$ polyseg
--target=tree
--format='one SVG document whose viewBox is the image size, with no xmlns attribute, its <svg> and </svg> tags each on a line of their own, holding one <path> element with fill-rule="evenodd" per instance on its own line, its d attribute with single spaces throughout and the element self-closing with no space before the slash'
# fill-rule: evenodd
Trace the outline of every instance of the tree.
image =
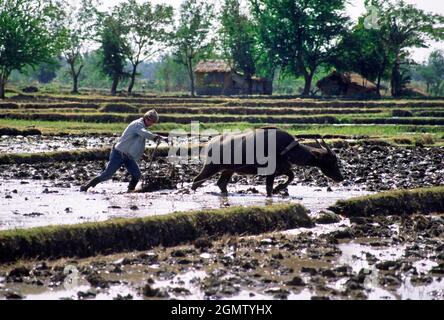
<svg viewBox="0 0 444 320">
<path fill-rule="evenodd" d="M 169 36 L 168 27 L 172 25 L 173 11 L 173 7 L 166 5 L 158 5 L 154 6 L 149 2 L 138 4 L 136 0 L 129 0 L 121 5 L 118 9 L 118 16 L 121 21 L 127 28 L 126 41 L 129 45 L 129 49 L 127 57 L 131 64 L 132 68 L 130 76 L 130 81 L 127 93 L 131 94 L 135 81 L 139 64 L 145 61 L 161 50 L 165 49 L 165 44 Z"/>
<path fill-rule="evenodd" d="M 101 45 L 102 59 L 101 63 L 104 74 L 111 78 L 112 81 L 111 94 L 116 96 L 119 81 L 128 77 L 128 73 L 125 69 L 126 61 L 125 57 L 129 55 L 129 47 L 124 38 L 124 35 L 127 30 L 118 19 L 111 15 L 105 18 L 101 34 Z"/>
<path fill-rule="evenodd" d="M 85 53 L 82 58 L 82 63 L 84 66 L 81 73 L 79 77 L 79 85 L 85 87 L 100 88 L 104 88 L 109 87 L 109 81 L 108 76 L 104 74 L 103 69 L 102 63 L 103 59 L 103 54 L 100 48 L 96 50 L 90 51 Z"/>
<path fill-rule="evenodd" d="M 440 40 L 444 39 L 444 28 L 441 27 L 444 22 L 444 17 L 440 15 L 426 12 L 417 8 L 413 5 L 407 4 L 402 0 L 394 2 L 391 0 L 375 0 L 371 1 L 367 0 L 367 3 L 372 3 L 375 7 L 380 8 L 380 15 L 378 23 L 380 27 L 379 33 L 385 47 L 389 50 L 392 61 L 390 63 L 392 68 L 391 73 L 391 87 L 392 95 L 396 97 L 402 95 L 403 87 L 402 74 L 401 70 L 404 62 L 403 59 L 408 56 L 406 50 L 410 48 L 428 48 L 427 40 Z"/>
<path fill-rule="evenodd" d="M 364 21 L 366 16 L 361 16 L 358 23 L 350 32 L 345 35 L 332 55 L 331 60 L 331 65 L 335 67 L 338 71 L 345 72 L 355 72 L 372 81 L 376 81 L 376 88 L 378 96 L 380 96 L 381 81 L 383 77 L 389 76 L 388 72 L 390 58 L 389 57 L 390 53 L 385 46 L 381 38 L 378 30 L 365 28 Z"/>
<path fill-rule="evenodd" d="M 39 65 L 36 71 L 36 75 L 35 76 L 40 83 L 50 83 L 57 75 L 57 70 L 61 67 L 60 63 L 60 59 L 53 58 L 52 60 L 48 62 L 44 62 Z"/>
<path fill-rule="evenodd" d="M 416 70 L 422 80 L 426 83 L 428 94 L 439 95 L 440 93 L 440 88 L 444 80 L 444 51 L 440 50 L 434 50 L 430 55 L 427 62 L 421 65 L 417 66 Z"/>
<path fill-rule="evenodd" d="M 179 91 L 186 91 L 189 86 L 189 76 L 185 66 L 178 63 L 178 59 L 173 56 L 167 55 L 162 58 L 157 67 L 155 75 L 159 89 L 166 92 Z"/>
<path fill-rule="evenodd" d="M 241 12 L 239 0 L 225 0 L 222 10 L 220 18 L 221 25 L 220 34 L 222 45 L 226 55 L 233 61 L 235 70 L 241 71 L 248 83 L 249 88 L 247 89 L 250 95 L 252 92 L 252 77 L 256 72 L 256 63 L 257 59 L 256 54 L 256 43 L 254 27 L 253 23 L 246 14 Z"/>
<path fill-rule="evenodd" d="M 302 95 L 309 95 L 314 74 L 319 66 L 328 61 L 338 40 L 345 30 L 349 19 L 344 15 L 345 7 L 345 0 L 305 0 L 301 1 L 289 0 L 250 0 L 253 15 L 257 22 L 256 24 L 259 28 L 260 40 L 275 59 L 282 69 L 295 75 L 303 76 L 305 83 Z"/>
<path fill-rule="evenodd" d="M 84 67 L 84 57 L 90 44 L 95 38 L 97 31 L 97 27 L 101 17 L 101 13 L 97 9 L 99 3 L 98 0 L 82 0 L 79 6 L 67 3 L 65 3 L 65 17 L 64 22 L 67 32 L 64 45 L 63 55 L 69 67 L 69 72 L 73 81 L 72 93 L 78 93 L 78 83 L 81 72 Z"/>
<path fill-rule="evenodd" d="M 0 98 L 5 99 L 5 86 L 12 71 L 16 70 L 20 71 L 27 66 L 34 67 L 42 62 L 49 62 L 51 58 L 59 53 L 61 49 L 61 36 L 64 30 L 59 26 L 59 21 L 60 14 L 58 5 L 48 1 L 26 0 L 2 0 L 0 3 Z"/>
<path fill-rule="evenodd" d="M 212 21 L 214 17 L 214 6 L 202 0 L 185 0 L 182 4 L 180 10 L 179 23 L 175 29 L 171 44 L 180 63 L 186 66 L 189 78 L 190 78 L 190 87 L 191 95 L 194 97 L 195 93 L 194 72 L 193 68 L 198 56 L 205 52 L 211 45 L 211 41 L 208 37 L 212 25 Z"/>
</svg>

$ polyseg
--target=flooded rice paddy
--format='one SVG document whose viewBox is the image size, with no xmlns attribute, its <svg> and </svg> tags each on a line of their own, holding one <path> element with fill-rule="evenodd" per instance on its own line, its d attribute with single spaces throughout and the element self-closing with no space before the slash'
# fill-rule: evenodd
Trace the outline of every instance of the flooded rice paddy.
<svg viewBox="0 0 444 320">
<path fill-rule="evenodd" d="M 263 179 L 237 178 L 228 186 L 229 196 L 221 196 L 213 178 L 194 193 L 188 189 L 200 166 L 185 168 L 183 185 L 174 190 L 163 190 L 151 193 L 126 193 L 128 178 L 124 171 L 119 171 L 115 180 L 101 184 L 86 193 L 78 192 L 80 185 L 100 172 L 106 161 L 58 162 L 0 166 L 0 231 L 50 225 L 71 224 L 112 219 L 161 215 L 173 212 L 235 206 L 265 205 L 284 202 L 300 203 L 310 210 L 310 215 L 316 223 L 315 228 L 290 230 L 249 237 L 207 238 L 175 248 L 156 247 L 144 252 L 131 252 L 85 259 L 63 259 L 52 261 L 32 261 L 11 265 L 0 265 L 0 299 L 275 299 L 444 299 L 444 215 L 380 216 L 347 219 L 324 211 L 338 200 L 393 189 L 440 185 L 444 184 L 444 148 L 404 148 L 365 144 L 337 150 L 347 180 L 334 186 L 315 169 L 295 168 L 296 180 L 283 194 L 266 199 Z M 1 153 L 61 151 L 110 146 L 116 137 L 1 137 L 0 148 Z M 160 172 L 169 170 L 167 164 L 159 160 L 154 168 Z"/>
</svg>

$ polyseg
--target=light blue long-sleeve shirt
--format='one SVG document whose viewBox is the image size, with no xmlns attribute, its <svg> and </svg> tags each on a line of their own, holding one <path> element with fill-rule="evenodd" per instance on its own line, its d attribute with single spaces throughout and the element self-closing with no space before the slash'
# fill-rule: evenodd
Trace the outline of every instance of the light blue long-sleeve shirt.
<svg viewBox="0 0 444 320">
<path fill-rule="evenodd" d="M 145 145 L 146 139 L 150 140 L 154 140 L 156 136 L 146 129 L 144 123 L 143 118 L 140 118 L 130 123 L 123 133 L 118 142 L 115 146 L 115 149 L 127 155 L 136 161 L 140 160 L 145 150 Z"/>
</svg>

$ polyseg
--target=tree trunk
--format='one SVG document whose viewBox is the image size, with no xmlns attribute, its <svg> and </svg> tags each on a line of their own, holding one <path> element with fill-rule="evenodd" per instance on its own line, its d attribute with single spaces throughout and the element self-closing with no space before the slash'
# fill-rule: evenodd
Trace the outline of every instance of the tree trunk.
<svg viewBox="0 0 444 320">
<path fill-rule="evenodd" d="M 113 80 L 111 90 L 111 95 L 115 96 L 117 92 L 117 85 L 118 87 L 119 78 L 118 77 L 114 77 Z"/>
<path fill-rule="evenodd" d="M 134 64 L 133 67 L 130 79 L 130 81 L 128 89 L 128 94 L 131 94 L 135 83 L 135 80 L 137 72 L 137 64 Z"/>
<path fill-rule="evenodd" d="M 5 99 L 5 88 L 9 74 L 5 75 L 5 74 L 1 75 L 0 76 L 0 99 Z"/>
<path fill-rule="evenodd" d="M 271 71 L 268 73 L 267 71 L 267 78 L 269 81 L 270 88 L 269 86 L 269 88 L 270 92 L 268 92 L 271 96 L 274 90 L 274 80 L 276 71 L 274 67 L 273 67 Z"/>
<path fill-rule="evenodd" d="M 74 75 L 73 78 L 73 86 L 72 93 L 75 94 L 79 93 L 78 90 L 78 75 Z"/>
<path fill-rule="evenodd" d="M 1 79 L 0 82 L 0 99 L 5 99 L 5 84 Z"/>
<path fill-rule="evenodd" d="M 381 99 L 381 92 L 380 94 L 381 88 L 381 84 L 382 78 L 386 68 L 387 64 L 387 57 L 385 54 L 384 57 L 383 62 L 378 72 L 377 82 L 376 93 L 379 99 L 380 97 Z"/>
<path fill-rule="evenodd" d="M 382 75 L 380 71 L 377 78 L 376 93 L 378 98 L 382 97 L 381 96 L 380 90 L 381 86 Z"/>
<path fill-rule="evenodd" d="M 304 76 L 305 83 L 304 88 L 302 95 L 303 96 L 309 96 L 310 94 L 311 89 L 312 81 L 314 74 L 314 72 L 310 72 L 312 73 L 305 73 Z"/>
<path fill-rule="evenodd" d="M 81 70 L 83 67 L 83 65 L 80 66 L 78 71 L 76 73 L 75 66 L 75 60 L 67 60 L 70 66 L 71 74 L 73 81 L 73 86 L 72 93 L 76 94 L 79 93 L 78 90 L 78 80 Z"/>
<path fill-rule="evenodd" d="M 253 94 L 253 82 L 252 77 L 251 75 L 247 75 L 248 90 L 248 94 L 251 95 Z"/>
<path fill-rule="evenodd" d="M 195 97 L 195 89 L 194 78 L 194 74 L 192 68 L 192 58 L 188 58 L 188 70 L 190 78 L 191 86 L 191 96 L 194 97 Z"/>
<path fill-rule="evenodd" d="M 195 97 L 195 88 L 194 79 L 194 75 L 192 75 L 191 78 L 191 93 L 192 97 Z"/>
<path fill-rule="evenodd" d="M 399 57 L 397 57 L 392 69 L 391 82 L 391 92 L 393 97 L 397 97 L 401 95 L 402 87 L 401 81 L 400 64 Z"/>
<path fill-rule="evenodd" d="M 164 87 L 165 92 L 169 92 L 170 90 L 170 79 L 169 72 L 165 72 L 164 74 L 165 88 Z"/>
</svg>

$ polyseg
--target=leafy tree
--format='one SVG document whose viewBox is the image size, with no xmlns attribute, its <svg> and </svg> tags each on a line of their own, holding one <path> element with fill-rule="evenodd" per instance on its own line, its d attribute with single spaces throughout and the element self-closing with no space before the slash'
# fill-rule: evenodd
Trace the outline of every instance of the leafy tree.
<svg viewBox="0 0 444 320">
<path fill-rule="evenodd" d="M 371 3 L 380 9 L 380 15 L 378 23 L 380 27 L 379 33 L 385 47 L 390 52 L 391 62 L 390 60 L 391 69 L 391 85 L 392 95 L 396 97 L 402 95 L 404 81 L 401 70 L 404 62 L 404 58 L 408 56 L 406 50 L 410 48 L 428 48 L 427 40 L 440 40 L 444 39 L 444 28 L 441 27 L 444 22 L 444 17 L 440 15 L 426 12 L 410 4 L 406 4 L 403 0 L 393 2 L 392 0 L 367 0 L 367 3 Z"/>
<path fill-rule="evenodd" d="M 350 32 L 345 35 L 332 55 L 331 59 L 331 63 L 338 71 L 345 72 L 353 71 L 372 81 L 376 81 L 377 89 L 377 94 L 380 95 L 381 79 L 389 76 L 388 72 L 390 57 L 390 53 L 385 46 L 381 38 L 378 30 L 372 29 L 367 29 L 364 24 L 365 16 L 361 16 L 356 26 Z"/>
<path fill-rule="evenodd" d="M 116 95 L 119 81 L 128 77 L 128 72 L 125 71 L 126 61 L 125 57 L 129 55 L 129 47 L 125 40 L 124 35 L 127 31 L 124 25 L 112 15 L 105 17 L 101 33 L 101 45 L 102 59 L 101 63 L 103 72 L 112 80 L 111 93 L 112 95 Z"/>
<path fill-rule="evenodd" d="M 64 20 L 64 24 L 67 32 L 65 37 L 63 55 L 69 67 L 69 73 L 72 79 L 73 86 L 72 89 L 72 93 L 78 93 L 78 83 L 81 72 L 85 65 L 84 62 L 84 57 L 88 49 L 95 38 L 97 33 L 97 27 L 100 22 L 102 15 L 97 9 L 99 2 L 98 0 L 81 0 L 80 5 L 65 3 Z"/>
<path fill-rule="evenodd" d="M 434 50 L 430 55 L 428 59 L 427 63 L 417 66 L 416 70 L 422 80 L 426 83 L 427 91 L 429 94 L 438 95 L 440 94 L 440 88 L 444 81 L 444 51 L 440 50 Z"/>
<path fill-rule="evenodd" d="M 109 78 L 104 74 L 103 69 L 102 63 L 103 59 L 103 54 L 100 48 L 93 51 L 86 52 L 83 56 L 83 60 L 84 68 L 83 68 L 79 78 L 79 84 L 83 87 L 98 88 L 102 88 L 109 87 L 110 83 Z"/>
<path fill-rule="evenodd" d="M 239 0 L 225 0 L 220 17 L 221 27 L 220 34 L 222 45 L 226 55 L 233 61 L 235 70 L 238 70 L 242 72 L 249 85 L 249 94 L 252 94 L 252 77 L 256 72 L 256 62 L 258 59 L 256 55 L 256 44 L 254 24 L 247 15 L 241 12 L 240 4 Z"/>
<path fill-rule="evenodd" d="M 16 70 L 20 71 L 27 66 L 35 66 L 42 62 L 48 61 L 61 50 L 61 37 L 63 30 L 60 26 L 60 13 L 58 4 L 48 1 L 26 0 L 2 0 L 0 3 L 0 98 L 5 99 L 5 86 L 12 71 Z"/>
<path fill-rule="evenodd" d="M 126 41 L 129 45 L 128 55 L 127 57 L 131 64 L 132 68 L 130 76 L 130 81 L 128 89 L 128 93 L 132 92 L 136 78 L 138 65 L 143 62 L 165 48 L 165 44 L 169 35 L 168 28 L 173 24 L 173 7 L 163 4 L 154 6 L 149 2 L 140 4 L 135 0 L 128 0 L 122 4 L 118 9 L 118 16 L 124 26 L 125 25 L 128 31 L 126 35 Z"/>
<path fill-rule="evenodd" d="M 345 30 L 349 19 L 344 15 L 345 7 L 345 0 L 250 0 L 253 15 L 257 22 L 256 24 L 259 28 L 260 40 L 282 68 L 294 75 L 303 76 L 305 83 L 302 95 L 309 95 L 311 88 L 313 77 L 318 67 L 329 60 L 334 50 L 336 43 Z"/>
<path fill-rule="evenodd" d="M 194 72 L 193 68 L 198 57 L 210 49 L 212 44 L 211 39 L 208 38 L 212 25 L 212 21 L 214 17 L 214 7 L 213 5 L 202 0 L 185 0 L 182 4 L 180 10 L 178 27 L 176 25 L 171 43 L 179 62 L 186 66 L 190 82 L 190 87 L 191 95 L 195 96 L 195 87 Z"/>
<path fill-rule="evenodd" d="M 178 61 L 177 57 L 167 55 L 163 57 L 160 62 L 156 71 L 156 77 L 158 84 L 159 89 L 165 92 L 181 91 L 188 90 L 190 83 L 189 76 L 186 68 L 184 65 L 177 62 Z"/>
<path fill-rule="evenodd" d="M 49 83 L 54 79 L 56 78 L 57 74 L 57 70 L 61 68 L 60 60 L 58 58 L 54 58 L 48 62 L 44 62 L 40 64 L 36 70 L 36 74 L 35 76 L 40 83 Z"/>
</svg>

